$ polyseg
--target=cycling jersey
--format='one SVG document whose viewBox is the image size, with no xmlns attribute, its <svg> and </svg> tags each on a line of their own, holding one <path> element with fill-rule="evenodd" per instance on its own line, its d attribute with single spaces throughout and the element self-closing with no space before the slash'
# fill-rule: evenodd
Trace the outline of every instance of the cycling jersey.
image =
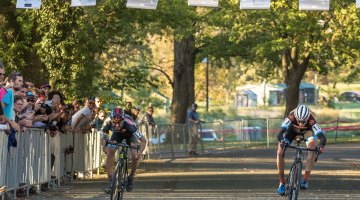
<svg viewBox="0 0 360 200">
<path fill-rule="evenodd" d="M 126 115 L 125 114 L 125 118 L 121 121 L 120 128 L 121 129 L 116 128 L 111 120 L 106 120 L 102 132 L 108 134 L 110 130 L 112 131 L 112 135 L 110 139 L 110 141 L 116 141 L 117 143 L 121 143 L 123 139 L 126 139 L 128 143 L 129 143 L 135 140 L 134 135 L 139 140 L 142 136 L 143 137 L 142 133 L 138 130 L 135 123 L 130 116 Z"/>
<path fill-rule="evenodd" d="M 326 139 L 322 130 L 319 125 L 316 121 L 314 115 L 310 111 L 310 115 L 309 118 L 306 123 L 303 127 L 300 127 L 296 119 L 294 114 L 295 110 L 294 110 L 289 113 L 289 114 L 285 119 L 281 125 L 281 129 L 278 134 L 277 136 L 279 141 L 283 140 L 283 138 L 287 138 L 290 142 L 294 139 L 296 135 L 301 134 L 302 134 L 307 131 L 312 131 L 314 135 L 314 139 L 316 140 L 319 138 L 323 147 L 326 143 Z"/>
</svg>

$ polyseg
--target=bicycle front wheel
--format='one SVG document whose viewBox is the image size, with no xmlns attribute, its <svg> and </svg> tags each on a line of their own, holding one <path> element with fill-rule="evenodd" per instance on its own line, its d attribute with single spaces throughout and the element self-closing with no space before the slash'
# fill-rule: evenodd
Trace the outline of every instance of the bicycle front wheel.
<svg viewBox="0 0 360 200">
<path fill-rule="evenodd" d="M 120 162 L 118 162 L 115 168 L 115 170 L 112 178 L 112 182 L 111 184 L 112 188 L 110 196 L 110 200 L 120 200 L 120 194 L 121 186 L 120 177 L 121 177 L 119 172 L 121 171 L 120 168 L 121 165 Z"/>
<path fill-rule="evenodd" d="M 290 170 L 289 176 L 288 176 L 286 184 L 286 190 L 285 194 L 286 196 L 286 200 L 297 200 L 299 191 L 300 190 L 300 186 L 302 171 L 302 164 L 301 162 L 297 162 L 293 164 Z"/>
<path fill-rule="evenodd" d="M 119 199 L 121 200 L 123 199 L 123 195 L 125 191 L 125 189 L 127 186 L 127 173 L 128 175 L 127 168 L 127 159 L 124 159 L 121 164 L 121 166 L 119 172 L 119 177 L 121 188 L 120 187 Z"/>
</svg>

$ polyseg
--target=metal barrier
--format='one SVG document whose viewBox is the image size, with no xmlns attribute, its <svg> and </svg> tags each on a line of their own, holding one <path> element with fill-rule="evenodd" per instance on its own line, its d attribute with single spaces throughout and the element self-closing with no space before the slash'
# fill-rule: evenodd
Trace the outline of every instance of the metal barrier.
<svg viewBox="0 0 360 200">
<path fill-rule="evenodd" d="M 200 130 L 199 128 L 200 137 L 198 141 L 198 153 L 208 153 L 225 151 L 235 149 L 241 149 L 257 147 L 258 148 L 269 148 L 272 146 L 276 149 L 277 139 L 277 135 L 280 129 L 280 126 L 284 119 L 282 118 L 259 118 L 255 119 L 227 120 L 229 121 L 216 120 L 212 122 L 202 123 Z M 189 144 L 188 128 L 187 124 L 164 124 L 156 126 L 155 131 L 148 135 L 149 144 L 146 158 L 150 159 L 167 158 L 172 158 L 187 155 Z M 328 139 L 328 141 L 338 142 L 341 137 L 344 141 L 347 138 L 353 138 L 359 135 L 356 131 L 360 130 L 360 125 L 356 122 L 349 122 L 338 119 L 333 121 L 319 123 Z M 149 130 L 145 128 L 140 128 L 143 132 Z"/>
<path fill-rule="evenodd" d="M 70 133 L 58 135 L 51 137 L 41 129 L 30 129 L 23 133 L 16 133 L 18 144 L 17 148 L 11 148 L 9 152 L 7 148 L 8 142 L 8 137 L 4 132 L 0 132 L 0 186 L 6 185 L 9 191 L 14 193 L 13 197 L 16 197 L 16 190 L 24 187 L 27 191 L 27 195 L 30 186 L 56 181 L 60 184 L 59 179 L 69 175 L 71 180 L 75 171 L 78 172 L 87 172 L 99 168 L 101 164 L 101 136 L 96 132 L 86 134 L 78 133 Z M 202 123 L 199 129 L 200 136 L 198 141 L 197 152 L 206 153 L 221 152 L 234 149 L 239 149 L 255 147 L 270 148 L 270 145 L 276 146 L 277 140 L 276 136 L 283 119 L 279 118 L 261 118 L 257 119 L 247 119 L 227 121 L 217 120 L 210 123 Z M 170 158 L 187 156 L 189 145 L 189 132 L 187 124 L 165 124 L 148 127 L 150 126 L 143 124 L 138 127 L 148 139 L 148 144 L 145 158 L 149 159 Z M 333 132 L 336 141 L 340 136 L 340 131 L 355 131 L 360 130 L 360 125 L 356 124 L 345 126 L 339 123 L 345 123 L 338 119 L 336 121 L 322 124 L 337 124 L 326 127 L 322 127 L 324 131 Z M 354 133 L 352 133 L 349 137 L 353 137 Z M 53 169 L 51 166 L 53 160 Z M 4 198 L 3 193 L 0 196 Z"/>
<path fill-rule="evenodd" d="M 94 132 L 86 134 L 78 133 L 70 133 L 58 135 L 51 137 L 42 129 L 30 129 L 21 133 L 16 133 L 17 144 L 17 148 L 11 147 L 8 152 L 8 137 L 4 132 L 0 132 L 0 186 L 7 186 L 7 193 L 13 193 L 12 198 L 16 198 L 16 191 L 23 187 L 26 191 L 28 197 L 30 186 L 36 186 L 39 190 L 41 184 L 50 182 L 53 186 L 60 183 L 60 179 L 69 174 L 71 179 L 74 172 L 88 172 L 100 167 L 101 162 L 100 157 L 100 134 Z M 4 194 L 0 194 L 0 197 L 4 198 Z"/>
</svg>

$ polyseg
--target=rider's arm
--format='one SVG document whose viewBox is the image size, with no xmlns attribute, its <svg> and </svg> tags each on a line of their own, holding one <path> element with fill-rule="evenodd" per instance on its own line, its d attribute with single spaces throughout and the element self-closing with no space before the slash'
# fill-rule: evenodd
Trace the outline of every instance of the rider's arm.
<svg viewBox="0 0 360 200">
<path fill-rule="evenodd" d="M 291 124 L 291 122 L 289 118 L 285 118 L 285 119 L 281 125 L 281 129 L 278 134 L 277 136 L 279 143 L 282 139 L 283 140 L 284 133 L 286 132 L 288 128 Z"/>
<path fill-rule="evenodd" d="M 281 128 L 281 129 L 277 135 L 278 140 L 280 143 L 282 139 L 283 140 L 284 133 L 285 133 L 287 129 L 283 128 Z"/>
<path fill-rule="evenodd" d="M 314 131 L 314 136 L 316 140 L 317 138 L 320 139 L 320 144 L 323 148 L 326 144 L 327 140 L 324 134 L 324 133 L 320 127 L 316 122 L 317 121 L 313 121 L 315 122 L 312 126 L 312 128 L 311 126 L 313 133 Z"/>
<path fill-rule="evenodd" d="M 320 139 L 320 144 L 322 147 L 326 147 L 325 146 L 327 142 L 327 140 L 323 132 L 316 134 L 316 137 Z"/>
</svg>

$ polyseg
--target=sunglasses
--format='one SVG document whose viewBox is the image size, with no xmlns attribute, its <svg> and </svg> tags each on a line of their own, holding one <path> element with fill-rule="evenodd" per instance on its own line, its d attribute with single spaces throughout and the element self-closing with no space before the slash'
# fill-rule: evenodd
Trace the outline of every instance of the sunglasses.
<svg viewBox="0 0 360 200">
<path fill-rule="evenodd" d="M 113 121 L 118 122 L 122 121 L 124 118 L 119 117 L 115 117 L 114 116 Z"/>
<path fill-rule="evenodd" d="M 299 124 L 301 124 L 305 125 L 306 123 L 306 121 L 304 120 L 297 120 L 298 125 Z"/>
<path fill-rule="evenodd" d="M 35 99 L 27 99 L 27 102 L 35 102 Z"/>
<path fill-rule="evenodd" d="M 5 74 L 4 73 L 0 73 L 0 76 L 4 76 Z"/>
</svg>

